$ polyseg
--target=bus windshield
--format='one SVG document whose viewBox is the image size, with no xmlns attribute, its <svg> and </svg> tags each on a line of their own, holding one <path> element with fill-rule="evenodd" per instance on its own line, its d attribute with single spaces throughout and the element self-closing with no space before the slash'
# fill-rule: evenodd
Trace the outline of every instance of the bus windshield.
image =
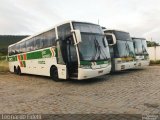
<svg viewBox="0 0 160 120">
<path fill-rule="evenodd" d="M 136 55 L 148 54 L 147 51 L 147 45 L 146 40 L 142 39 L 132 39 L 134 40 L 134 44 L 135 50 Z"/>
<path fill-rule="evenodd" d="M 146 40 L 142 40 L 142 44 L 143 54 L 148 54 L 147 49 L 147 44 Z"/>
<path fill-rule="evenodd" d="M 81 32 L 82 43 L 81 41 L 78 45 L 79 49 L 79 53 L 81 61 L 89 61 L 106 60 L 110 58 L 110 56 L 109 49 L 107 40 L 106 39 L 100 26 L 98 25 L 83 23 L 74 23 L 74 29 L 79 29 Z"/>
<path fill-rule="evenodd" d="M 130 57 L 128 56 L 133 57 L 135 54 L 134 49 L 133 42 L 129 34 L 130 33 L 118 31 L 115 31 L 114 33 L 116 37 L 117 41 L 117 46 L 118 50 L 117 53 L 119 56 L 120 57 Z"/>
</svg>

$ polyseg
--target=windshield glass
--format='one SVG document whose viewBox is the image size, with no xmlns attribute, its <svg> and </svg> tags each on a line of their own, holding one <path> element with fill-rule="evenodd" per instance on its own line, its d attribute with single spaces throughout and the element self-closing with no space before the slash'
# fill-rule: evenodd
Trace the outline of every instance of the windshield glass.
<svg viewBox="0 0 160 120">
<path fill-rule="evenodd" d="M 125 44 L 129 46 L 128 47 L 129 56 L 134 57 L 135 55 L 135 53 L 133 43 L 132 41 L 127 41 L 127 44 Z"/>
<path fill-rule="evenodd" d="M 126 41 L 123 41 L 117 40 L 117 45 L 118 49 L 119 57 L 124 57 L 129 56 L 128 49 L 127 51 Z"/>
<path fill-rule="evenodd" d="M 119 57 L 130 57 L 128 56 L 133 57 L 135 54 L 134 49 L 133 42 L 129 34 L 130 33 L 119 31 L 114 31 L 115 37 L 116 35 L 117 45 L 118 51 L 117 51 L 119 55 Z"/>
<path fill-rule="evenodd" d="M 134 39 L 134 43 L 135 51 L 136 54 L 142 54 L 143 53 L 142 48 L 142 41 L 138 39 Z"/>
<path fill-rule="evenodd" d="M 118 49 L 119 57 L 126 57 L 130 56 L 133 57 L 135 53 L 134 52 L 133 42 L 131 41 L 127 41 L 117 40 L 117 45 Z"/>
<path fill-rule="evenodd" d="M 84 33 L 81 34 L 82 38 L 82 42 L 77 45 L 79 46 L 80 58 L 82 60 L 92 61 L 101 60 L 105 60 L 109 58 L 110 58 L 109 49 L 108 44 L 106 39 L 103 35 L 99 35 Z M 105 41 L 106 46 L 105 47 L 103 41 Z"/>
<path fill-rule="evenodd" d="M 142 54 L 140 55 L 144 54 L 148 54 L 147 51 L 147 45 L 146 40 L 142 39 L 133 39 L 134 42 L 135 52 L 137 55 Z"/>
<path fill-rule="evenodd" d="M 146 40 L 142 40 L 142 44 L 143 54 L 148 54 L 147 49 L 147 45 Z"/>
<path fill-rule="evenodd" d="M 81 31 L 81 33 L 82 43 L 81 41 L 78 45 L 79 49 L 80 58 L 83 62 L 83 60 L 92 61 L 101 60 L 105 60 L 111 57 L 110 56 L 109 50 L 108 43 L 104 35 L 102 28 L 98 25 L 93 24 L 85 23 L 74 22 L 73 25 L 74 29 L 77 29 Z"/>
</svg>

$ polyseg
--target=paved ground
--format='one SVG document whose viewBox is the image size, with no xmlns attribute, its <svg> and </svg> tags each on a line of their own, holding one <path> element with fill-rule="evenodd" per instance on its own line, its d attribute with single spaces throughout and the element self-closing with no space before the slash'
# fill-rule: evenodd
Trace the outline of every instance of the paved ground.
<svg viewBox="0 0 160 120">
<path fill-rule="evenodd" d="M 54 82 L 50 78 L 46 77 L 27 75 L 19 76 L 13 74 L 7 73 L 0 73 L 0 113 L 52 113 L 50 114 L 57 113 L 110 113 L 141 114 L 149 114 L 147 113 L 156 114 L 160 114 L 160 66 L 151 66 L 140 70 L 133 70 L 122 72 L 112 75 L 108 75 L 98 78 L 85 81 L 70 81 Z"/>
</svg>

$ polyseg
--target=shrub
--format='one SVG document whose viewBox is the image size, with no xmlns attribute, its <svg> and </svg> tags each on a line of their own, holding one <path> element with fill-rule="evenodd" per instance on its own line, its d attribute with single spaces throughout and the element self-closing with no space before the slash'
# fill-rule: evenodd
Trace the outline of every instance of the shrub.
<svg viewBox="0 0 160 120">
<path fill-rule="evenodd" d="M 156 60 L 156 61 L 151 60 L 150 63 L 151 64 L 160 64 L 160 60 Z"/>
</svg>

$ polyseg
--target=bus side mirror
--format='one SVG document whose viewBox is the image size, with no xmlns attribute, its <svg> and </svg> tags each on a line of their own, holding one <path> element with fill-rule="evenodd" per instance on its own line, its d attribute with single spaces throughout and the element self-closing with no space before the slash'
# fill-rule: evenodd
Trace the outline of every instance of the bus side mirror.
<svg viewBox="0 0 160 120">
<path fill-rule="evenodd" d="M 81 42 L 82 42 L 81 38 L 81 34 L 80 30 L 73 30 L 72 33 L 74 33 L 76 38 L 76 44 L 80 43 Z"/>
<path fill-rule="evenodd" d="M 116 39 L 115 35 L 111 34 L 105 34 L 106 38 L 108 42 L 108 45 L 111 46 L 115 45 L 116 43 Z"/>
<path fill-rule="evenodd" d="M 116 39 L 115 35 L 112 34 L 113 41 L 113 45 L 116 44 Z"/>
</svg>

